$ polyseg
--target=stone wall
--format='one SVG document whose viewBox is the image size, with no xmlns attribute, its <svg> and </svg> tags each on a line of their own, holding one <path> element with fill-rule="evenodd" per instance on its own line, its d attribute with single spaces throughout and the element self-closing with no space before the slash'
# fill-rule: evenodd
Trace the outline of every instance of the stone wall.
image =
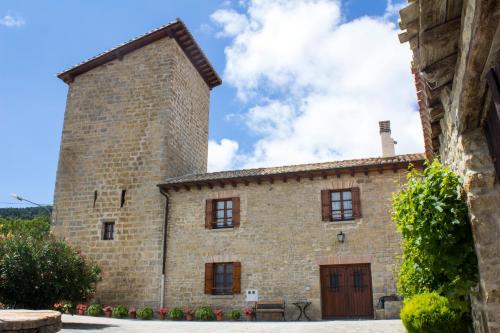
<svg viewBox="0 0 500 333">
<path fill-rule="evenodd" d="M 69 87 L 54 199 L 53 233 L 66 239 L 71 244 L 80 248 L 83 254 L 97 261 L 102 269 L 103 280 L 98 286 L 96 300 L 106 304 L 145 305 L 158 306 L 160 299 L 162 248 L 162 233 L 164 222 L 164 200 L 156 185 L 166 178 L 191 173 L 205 172 L 207 159 L 209 88 L 173 39 L 164 38 L 125 55 L 122 60 L 113 60 L 76 77 Z M 102 221 L 115 221 L 115 240 L 102 240 Z M 121 190 L 126 190 L 124 207 L 120 207 Z M 94 191 L 98 191 L 94 205 Z"/>
<path fill-rule="evenodd" d="M 500 187 L 496 179 L 493 163 L 488 148 L 483 125 L 484 118 L 491 107 L 491 97 L 486 82 L 486 74 L 500 59 L 500 3 L 496 1 L 479 1 L 465 0 L 460 35 L 459 54 L 452 88 L 444 91 L 442 98 L 445 114 L 440 123 L 442 132 L 439 138 L 441 160 L 448 165 L 463 177 L 479 268 L 479 284 L 475 294 L 473 292 L 473 312 L 475 332 L 482 333 L 493 333 L 500 332 L 500 259 Z"/>
<path fill-rule="evenodd" d="M 204 295 L 204 263 L 241 261 L 241 289 L 257 288 L 260 299 L 284 298 L 287 304 L 287 319 L 297 318 L 292 302 L 301 299 L 313 301 L 308 311 L 313 319 L 321 319 L 319 265 L 371 262 L 374 309 L 381 296 L 395 294 L 397 256 L 401 255 L 401 238 L 390 218 L 390 197 L 406 180 L 404 170 L 397 172 L 387 171 L 382 174 L 375 172 L 337 177 L 294 180 L 269 182 L 263 181 L 260 185 L 255 184 L 220 187 L 173 191 L 169 192 L 170 204 L 169 215 L 165 298 L 167 307 L 208 304 L 228 309 L 239 308 L 246 305 L 244 293 L 228 296 Z M 320 190 L 347 188 L 359 185 L 361 196 L 362 218 L 351 222 L 322 222 Z M 240 228 L 205 230 L 205 200 L 212 198 L 225 198 L 240 196 L 241 216 Z M 336 234 L 342 230 L 346 235 L 345 243 L 338 243 Z"/>
<path fill-rule="evenodd" d="M 500 332 L 500 299 L 499 286 L 500 280 L 499 276 L 500 264 L 499 260 L 500 250 L 500 189 L 495 180 L 495 172 L 482 127 L 462 133 L 457 130 L 457 118 L 453 119 L 451 112 L 447 112 L 442 122 L 444 130 L 440 138 L 442 142 L 441 158 L 444 163 L 450 166 L 464 178 L 464 186 L 466 191 L 469 210 L 469 215 L 474 238 L 479 267 L 480 279 L 477 292 L 473 296 L 475 327 L 475 332 Z"/>
</svg>

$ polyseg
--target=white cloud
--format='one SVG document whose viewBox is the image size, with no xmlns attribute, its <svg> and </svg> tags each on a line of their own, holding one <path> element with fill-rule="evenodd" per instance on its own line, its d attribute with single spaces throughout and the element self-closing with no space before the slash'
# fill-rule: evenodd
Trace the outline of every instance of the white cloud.
<svg viewBox="0 0 500 333">
<path fill-rule="evenodd" d="M 233 38 L 226 50 L 225 82 L 236 88 L 239 98 L 250 106 L 244 118 L 249 129 L 258 136 L 251 152 L 243 153 L 231 150 L 231 155 L 239 157 L 225 164 L 226 168 L 263 166 L 313 162 L 339 159 L 381 156 L 378 129 L 378 120 L 391 120 L 393 136 L 399 143 L 396 149 L 398 153 L 421 152 L 423 146 L 419 118 L 415 108 L 415 90 L 410 71 L 410 52 L 407 46 L 399 44 L 396 25 L 390 21 L 396 5 L 389 1 L 383 17 L 363 17 L 347 22 L 342 21 L 341 5 L 338 1 L 316 0 L 250 0 L 244 13 L 226 9 L 216 11 L 211 18 L 222 27 L 222 33 Z"/>
<path fill-rule="evenodd" d="M 226 170 L 232 166 L 237 158 L 236 154 L 238 150 L 239 146 L 238 142 L 232 140 L 226 139 L 222 139 L 219 144 L 216 141 L 210 140 L 208 146 L 209 153 L 208 160 L 208 171 L 213 172 L 215 171 Z"/>
<path fill-rule="evenodd" d="M 0 18 L 0 25 L 10 28 L 18 28 L 24 26 L 26 22 L 25 21 L 23 17 L 10 11 L 9 11 L 3 16 L 5 17 Z"/>
<path fill-rule="evenodd" d="M 227 36 L 234 36 L 242 32 L 243 30 L 248 24 L 246 16 L 238 13 L 232 10 L 220 9 L 222 10 L 218 10 L 211 15 L 211 19 L 219 23 L 223 29 L 223 31 L 216 34 L 220 37 Z"/>
</svg>

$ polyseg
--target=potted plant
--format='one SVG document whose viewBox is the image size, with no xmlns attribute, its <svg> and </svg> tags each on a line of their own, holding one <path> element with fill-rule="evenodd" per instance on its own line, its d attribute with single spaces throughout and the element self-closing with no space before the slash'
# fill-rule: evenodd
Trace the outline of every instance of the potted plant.
<svg viewBox="0 0 500 333">
<path fill-rule="evenodd" d="M 93 304 L 88 307 L 87 312 L 90 316 L 101 316 L 103 313 L 103 309 L 101 305 L 99 304 Z"/>
<path fill-rule="evenodd" d="M 105 317 L 110 317 L 112 316 L 112 312 L 113 308 L 110 306 L 108 305 L 103 308 L 103 309 Z"/>
<path fill-rule="evenodd" d="M 152 319 L 154 314 L 153 309 L 152 309 L 149 307 L 144 307 L 146 308 L 142 308 L 137 311 L 137 317 L 140 319 L 144 320 L 148 320 Z"/>
<path fill-rule="evenodd" d="M 216 317 L 217 321 L 219 321 L 223 320 L 224 316 L 224 310 L 222 309 L 215 309 L 214 313 Z"/>
<path fill-rule="evenodd" d="M 78 304 L 76 308 L 79 315 L 85 315 L 86 309 L 87 311 L 87 305 L 85 304 L 80 304 L 82 303 Z"/>
<path fill-rule="evenodd" d="M 59 313 L 63 314 L 65 310 L 64 309 L 64 304 L 62 303 L 56 303 L 53 305 L 53 309 L 56 311 L 61 312 Z"/>
<path fill-rule="evenodd" d="M 185 316 L 185 319 L 189 321 L 192 321 L 195 313 L 195 308 L 192 308 L 188 306 L 186 306 L 183 311 Z"/>
<path fill-rule="evenodd" d="M 245 315 L 246 320 L 249 321 L 253 320 L 253 316 L 254 310 L 252 307 L 245 307 L 244 309 L 243 307 L 243 312 Z"/>
<path fill-rule="evenodd" d="M 168 314 L 168 309 L 164 307 L 161 307 L 158 311 L 160 319 L 160 320 L 164 320 L 166 316 L 167 312 Z"/>
<path fill-rule="evenodd" d="M 241 311 L 237 309 L 233 310 L 231 310 L 229 314 L 229 316 L 231 320 L 235 320 L 235 321 L 240 319 L 241 317 Z"/>
<path fill-rule="evenodd" d="M 128 311 L 129 318 L 132 319 L 136 319 L 136 313 L 137 315 L 136 309 L 135 307 L 131 307 Z"/>
<path fill-rule="evenodd" d="M 171 320 L 181 320 L 185 317 L 184 316 L 183 310 L 177 307 L 173 307 L 168 313 L 168 319 Z"/>
<path fill-rule="evenodd" d="M 117 305 L 119 306 L 114 307 L 112 311 L 112 316 L 116 318 L 123 318 L 127 316 L 128 312 L 128 311 L 126 307 L 122 305 Z"/>
<path fill-rule="evenodd" d="M 197 320 L 201 320 L 206 321 L 213 320 L 215 319 L 215 315 L 211 307 L 209 306 L 201 306 L 203 307 L 199 307 L 195 312 L 195 319 Z"/>
</svg>

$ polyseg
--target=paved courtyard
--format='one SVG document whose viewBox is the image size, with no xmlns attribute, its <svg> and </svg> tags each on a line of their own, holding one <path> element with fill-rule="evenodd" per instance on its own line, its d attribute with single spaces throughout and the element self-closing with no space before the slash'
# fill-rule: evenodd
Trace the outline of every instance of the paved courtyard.
<svg viewBox="0 0 500 333">
<path fill-rule="evenodd" d="M 184 333 L 220 333 L 224 332 L 237 333 L 263 333 L 267 332 L 280 333 L 373 333 L 404 333 L 405 331 L 400 320 L 389 320 L 343 321 L 294 322 L 191 322 L 183 321 L 179 322 L 167 321 L 148 321 L 104 318 L 100 317 L 77 316 L 63 315 L 63 329 L 59 332 L 66 333 L 147 333 L 153 332 Z"/>
</svg>

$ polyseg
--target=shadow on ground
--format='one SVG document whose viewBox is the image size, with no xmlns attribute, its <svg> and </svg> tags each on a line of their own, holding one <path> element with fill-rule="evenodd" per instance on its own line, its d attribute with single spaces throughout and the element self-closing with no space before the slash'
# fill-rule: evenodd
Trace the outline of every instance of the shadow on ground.
<svg viewBox="0 0 500 333">
<path fill-rule="evenodd" d="M 119 327 L 116 325 L 103 324 L 91 323 L 63 323 L 62 327 L 63 329 L 84 330 L 98 330 L 107 328 L 112 327 Z"/>
</svg>

